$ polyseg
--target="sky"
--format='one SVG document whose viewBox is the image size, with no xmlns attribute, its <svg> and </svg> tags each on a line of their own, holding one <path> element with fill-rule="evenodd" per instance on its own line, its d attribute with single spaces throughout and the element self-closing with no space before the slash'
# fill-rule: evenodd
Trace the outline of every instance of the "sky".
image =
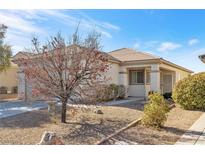
<svg viewBox="0 0 205 154">
<path fill-rule="evenodd" d="M 2 23 L 8 26 L 5 42 L 12 46 L 13 55 L 21 51 L 31 47 L 31 38 L 34 36 L 38 36 L 41 42 L 45 42 L 51 36 L 59 32 L 67 39 L 75 30 L 80 21 L 79 31 L 80 35 L 84 36 L 95 29 L 95 31 L 101 33 L 101 45 L 103 46 L 102 50 L 107 52 L 121 48 L 130 48 L 155 55 L 197 72 L 205 71 L 205 65 L 199 60 L 198 55 L 205 53 L 205 10 L 0 10 L 0 24 Z"/>
</svg>

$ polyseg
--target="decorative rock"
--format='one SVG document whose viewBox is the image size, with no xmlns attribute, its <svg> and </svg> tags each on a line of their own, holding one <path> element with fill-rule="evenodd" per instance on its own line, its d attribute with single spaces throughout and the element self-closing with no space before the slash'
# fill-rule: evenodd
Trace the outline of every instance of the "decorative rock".
<svg viewBox="0 0 205 154">
<path fill-rule="evenodd" d="M 97 114 L 103 114 L 102 110 L 99 109 L 94 112 Z"/>
<path fill-rule="evenodd" d="M 48 102 L 48 111 L 49 113 L 57 111 L 56 110 L 56 102 L 55 101 L 52 101 Z"/>
<path fill-rule="evenodd" d="M 52 132 L 49 132 L 45 131 L 42 136 L 41 141 L 37 144 L 40 145 L 64 145 L 60 138 L 58 137 L 57 137 L 56 133 Z"/>
</svg>

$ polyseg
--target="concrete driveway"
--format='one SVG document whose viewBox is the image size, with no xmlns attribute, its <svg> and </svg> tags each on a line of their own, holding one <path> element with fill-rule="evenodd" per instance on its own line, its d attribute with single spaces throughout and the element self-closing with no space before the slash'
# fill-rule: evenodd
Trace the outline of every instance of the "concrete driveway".
<svg viewBox="0 0 205 154">
<path fill-rule="evenodd" d="M 0 119 L 3 118 L 16 115 L 19 114 L 27 112 L 41 109 L 46 108 L 47 108 L 47 103 L 38 101 L 38 102 L 27 103 L 22 101 L 18 101 L 20 100 L 16 101 L 12 101 L 4 102 L 0 102 Z"/>
</svg>

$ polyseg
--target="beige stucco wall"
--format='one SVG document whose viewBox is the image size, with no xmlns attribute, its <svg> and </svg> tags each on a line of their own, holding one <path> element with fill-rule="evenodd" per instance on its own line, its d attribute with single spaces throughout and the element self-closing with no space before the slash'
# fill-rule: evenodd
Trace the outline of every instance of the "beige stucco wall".
<svg viewBox="0 0 205 154">
<path fill-rule="evenodd" d="M 140 97 L 145 97 L 145 85 L 129 85 L 128 92 L 129 96 Z"/>
<path fill-rule="evenodd" d="M 116 84 L 120 84 L 119 81 L 119 68 L 120 68 L 119 64 L 110 62 L 109 65 L 109 69 L 106 73 L 107 78 L 109 78 L 109 80 L 107 80 L 108 85 L 109 84 L 113 83 Z"/>
<path fill-rule="evenodd" d="M 18 80 L 17 76 L 18 66 L 16 64 L 12 63 L 10 69 L 9 67 L 6 71 L 0 72 L 0 87 L 3 86 L 8 87 L 9 92 L 12 88 L 13 87 L 17 86 L 18 84 Z"/>
<path fill-rule="evenodd" d="M 154 89 L 156 91 L 157 88 L 160 92 L 161 87 L 160 78 L 162 70 L 161 69 L 169 70 L 167 71 L 173 73 L 173 86 L 178 81 L 191 74 L 185 71 L 166 64 L 141 64 L 133 65 L 119 66 L 118 64 L 114 63 L 112 63 L 110 69 L 107 73 L 112 79 L 108 82 L 110 83 L 121 84 L 125 85 L 128 89 L 128 95 L 131 96 L 147 96 L 147 94 L 149 91 Z M 152 83 L 145 86 L 146 85 L 129 85 L 129 75 L 128 70 L 133 68 L 137 69 L 144 68 L 148 68 L 151 72 L 151 79 Z M 157 65 L 157 69 L 156 67 Z"/>
</svg>

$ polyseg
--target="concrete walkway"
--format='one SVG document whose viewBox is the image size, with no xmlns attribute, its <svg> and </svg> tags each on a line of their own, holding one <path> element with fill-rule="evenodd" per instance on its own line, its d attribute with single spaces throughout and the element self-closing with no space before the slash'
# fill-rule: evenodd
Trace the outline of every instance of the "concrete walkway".
<svg viewBox="0 0 205 154">
<path fill-rule="evenodd" d="M 37 102 L 27 103 L 20 100 L 15 100 L 11 101 L 8 101 L 0 102 L 0 119 L 3 118 L 16 115 L 19 114 L 27 112 L 41 109 L 46 108 L 48 107 L 47 103 L 38 101 Z M 69 106 L 76 107 L 91 108 L 95 108 L 103 106 L 113 106 L 123 104 L 131 103 L 136 102 L 136 101 L 140 103 L 144 103 L 143 99 L 141 98 L 128 98 L 130 99 L 118 100 L 112 101 L 99 104 L 100 105 L 95 105 L 77 104 L 66 104 Z M 58 105 L 61 105 L 61 103 L 58 103 Z"/>
<path fill-rule="evenodd" d="M 95 104 L 97 105 L 85 104 L 74 104 L 76 103 L 71 104 L 67 104 L 67 106 L 81 108 L 96 108 L 104 106 L 115 106 L 123 104 L 137 103 L 136 102 L 140 104 L 144 104 L 145 103 L 144 98 L 127 98 L 129 99 L 115 100 L 107 102 L 97 103 Z M 60 103 L 56 104 L 60 106 L 62 104 L 59 102 Z"/>
<path fill-rule="evenodd" d="M 10 101 L 6 102 L 0 103 L 0 119 L 3 118 L 19 114 L 27 112 L 41 109 L 46 108 L 47 108 L 47 104 L 42 102 L 36 102 L 28 103 L 21 101 Z"/>
<path fill-rule="evenodd" d="M 134 98 L 130 98 L 122 100 L 116 100 L 103 103 L 101 103 L 105 106 L 113 106 L 123 104 L 131 103 L 136 102 L 136 101 L 140 103 L 144 103 L 144 101 L 145 103 L 144 98 L 138 98 L 132 97 Z"/>
<path fill-rule="evenodd" d="M 189 129 L 175 144 L 176 145 L 196 145 L 205 144 L 205 112 Z"/>
</svg>

